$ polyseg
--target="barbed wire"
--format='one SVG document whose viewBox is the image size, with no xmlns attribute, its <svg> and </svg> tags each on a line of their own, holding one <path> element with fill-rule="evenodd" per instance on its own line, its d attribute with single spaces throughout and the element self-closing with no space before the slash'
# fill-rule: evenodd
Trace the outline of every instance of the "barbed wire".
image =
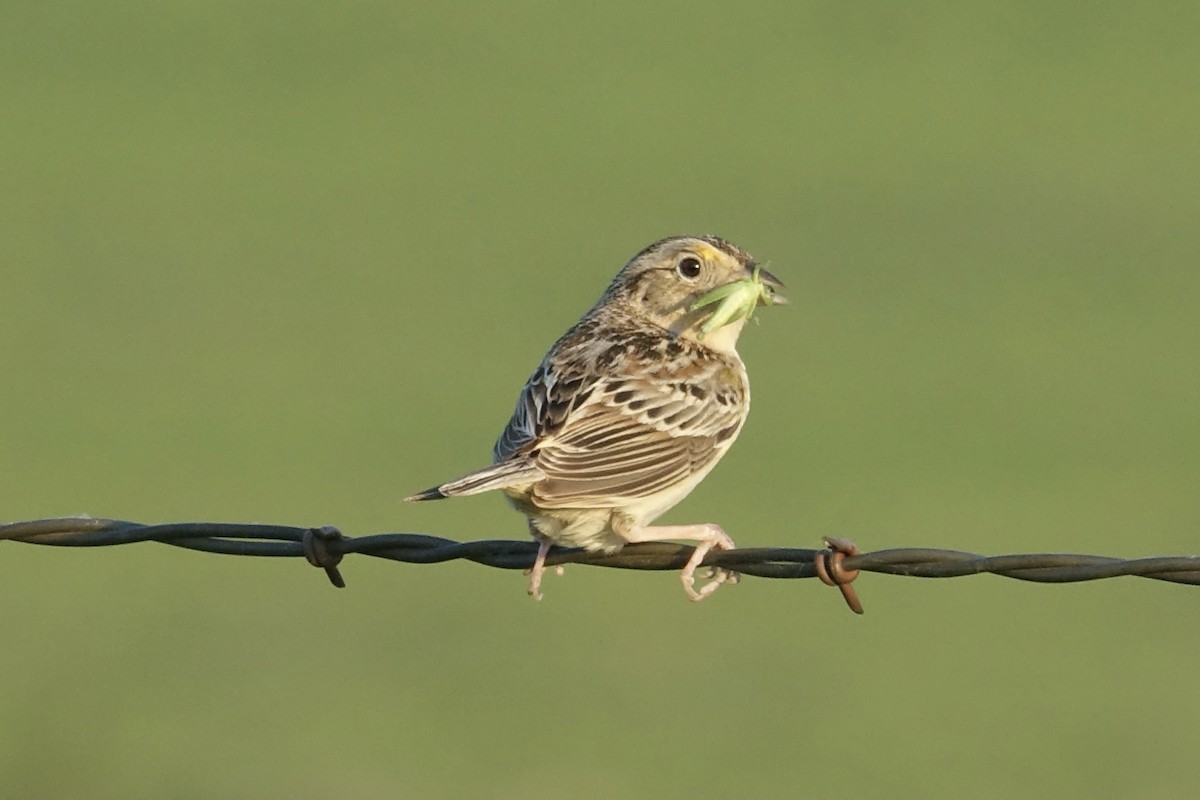
<svg viewBox="0 0 1200 800">
<path fill-rule="evenodd" d="M 128 521 L 87 517 L 65 517 L 0 524 L 0 540 L 61 547 L 116 546 L 150 541 L 210 553 L 264 557 L 300 557 L 323 569 L 335 587 L 345 587 L 338 565 L 344 556 L 354 553 L 407 563 L 429 564 L 461 559 L 500 569 L 525 570 L 532 566 L 538 546 L 534 541 L 488 540 L 461 542 L 420 533 L 385 533 L 350 538 L 331 526 L 308 528 L 278 525 L 192 522 L 149 525 Z M 1124 559 L 1092 555 L 1044 553 L 985 556 L 968 552 L 930 548 L 902 548 L 860 553 L 846 540 L 826 539 L 824 549 L 786 548 L 742 548 L 710 551 L 701 564 L 756 577 L 780 579 L 819 578 L 827 584 L 840 586 L 849 605 L 862 614 L 849 583 L 861 572 L 928 578 L 948 578 L 987 573 L 1037 583 L 1070 583 L 1125 576 L 1200 586 L 1200 555 Z M 694 550 L 691 546 L 666 542 L 630 544 L 611 556 L 575 548 L 552 547 L 545 562 L 549 566 L 575 564 L 634 570 L 681 570 Z"/>
</svg>

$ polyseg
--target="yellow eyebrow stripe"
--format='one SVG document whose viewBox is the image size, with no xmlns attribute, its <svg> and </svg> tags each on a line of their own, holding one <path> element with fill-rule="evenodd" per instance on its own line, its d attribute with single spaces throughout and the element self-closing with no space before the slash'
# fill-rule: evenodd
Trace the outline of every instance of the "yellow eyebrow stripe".
<svg viewBox="0 0 1200 800">
<path fill-rule="evenodd" d="M 698 255 L 702 255 L 707 261 L 719 261 L 723 254 L 719 249 L 705 242 L 696 242 L 691 249 L 695 250 Z"/>
</svg>

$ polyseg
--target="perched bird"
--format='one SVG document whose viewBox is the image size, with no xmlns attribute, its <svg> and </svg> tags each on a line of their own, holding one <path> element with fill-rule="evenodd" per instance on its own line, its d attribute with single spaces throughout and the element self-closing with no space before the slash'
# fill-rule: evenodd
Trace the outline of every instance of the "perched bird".
<svg viewBox="0 0 1200 800">
<path fill-rule="evenodd" d="M 628 543 L 665 540 L 695 541 L 697 545 L 681 576 L 687 596 L 698 602 L 725 582 L 737 582 L 737 573 L 714 568 L 711 581 L 697 591 L 693 573 L 711 548 L 733 549 L 733 540 L 716 524 L 652 526 L 652 521 L 686 497 L 715 465 L 737 437 L 748 414 L 750 397 L 747 373 L 735 347 L 740 330 L 756 306 L 787 302 L 775 293 L 784 286 L 741 248 L 721 238 L 697 235 L 668 237 L 647 246 L 622 268 L 598 302 L 554 344 L 525 385 L 509 423 L 494 446 L 492 465 L 406 498 L 419 501 L 501 490 L 525 517 L 540 548 L 530 574 L 529 593 L 539 600 L 546 555 L 552 544 L 613 553 Z"/>
</svg>

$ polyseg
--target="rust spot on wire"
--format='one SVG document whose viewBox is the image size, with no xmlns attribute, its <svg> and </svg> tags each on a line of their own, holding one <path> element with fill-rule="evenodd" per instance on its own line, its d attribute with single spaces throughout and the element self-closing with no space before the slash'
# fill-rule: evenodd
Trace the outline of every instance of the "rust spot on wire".
<svg viewBox="0 0 1200 800">
<path fill-rule="evenodd" d="M 845 569 L 844 564 L 846 557 L 859 555 L 859 549 L 848 539 L 827 537 L 823 539 L 827 549 L 818 551 L 814 559 L 814 565 L 819 578 L 825 585 L 838 587 L 847 605 L 854 613 L 862 615 L 864 610 L 855 590 L 850 584 L 859 576 L 859 569 Z"/>
</svg>

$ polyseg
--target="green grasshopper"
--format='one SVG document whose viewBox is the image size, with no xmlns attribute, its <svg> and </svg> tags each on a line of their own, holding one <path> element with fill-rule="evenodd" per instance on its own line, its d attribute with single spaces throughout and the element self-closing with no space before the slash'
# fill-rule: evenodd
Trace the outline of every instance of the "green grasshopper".
<svg viewBox="0 0 1200 800">
<path fill-rule="evenodd" d="M 719 328 L 742 319 L 750 319 L 758 305 L 771 305 L 777 302 L 775 289 L 763 282 L 760 276 L 761 268 L 756 266 L 751 277 L 715 288 L 698 299 L 689 306 L 689 311 L 693 311 L 715 304 L 720 303 L 700 327 L 699 338 Z"/>
</svg>

